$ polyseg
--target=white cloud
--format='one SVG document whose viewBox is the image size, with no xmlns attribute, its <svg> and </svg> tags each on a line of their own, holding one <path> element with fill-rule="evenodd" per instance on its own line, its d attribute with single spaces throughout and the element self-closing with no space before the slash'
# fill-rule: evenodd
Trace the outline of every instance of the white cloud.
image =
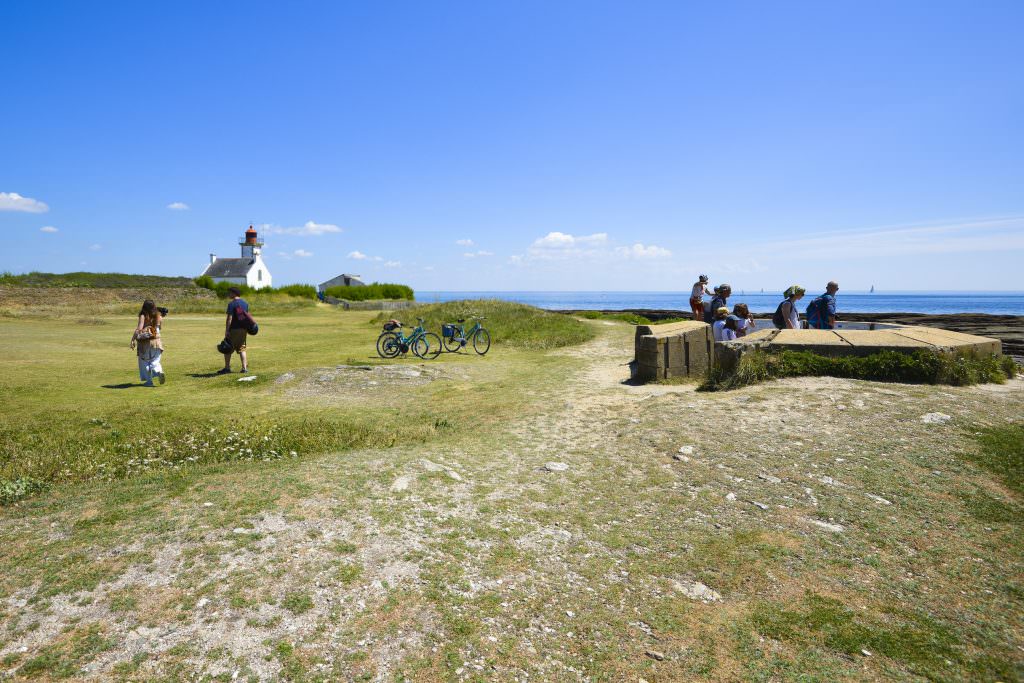
<svg viewBox="0 0 1024 683">
<path fill-rule="evenodd" d="M 16 211 L 30 213 L 46 213 L 49 209 L 48 204 L 32 198 L 24 197 L 17 193 L 12 192 L 10 193 L 0 192 L 0 211 Z"/>
<path fill-rule="evenodd" d="M 279 257 L 285 260 L 291 260 L 295 258 L 307 258 L 313 256 L 313 253 L 303 249 L 298 249 L 292 252 L 278 252 Z"/>
<path fill-rule="evenodd" d="M 537 249 L 567 249 L 598 246 L 607 243 L 608 239 L 607 233 L 597 233 L 585 236 L 576 236 L 556 231 L 549 233 L 545 236 L 534 241 L 532 248 Z"/>
<path fill-rule="evenodd" d="M 654 245 L 648 245 L 646 246 L 641 243 L 636 243 L 629 247 L 618 247 L 615 251 L 616 254 L 625 258 L 638 259 L 649 259 L 666 258 L 671 257 L 671 252 L 667 249 Z"/>
<path fill-rule="evenodd" d="M 401 267 L 401 264 L 402 265 L 400 261 L 389 260 L 384 263 L 385 268 L 386 267 L 393 268 Z"/>
<path fill-rule="evenodd" d="M 466 247 L 474 246 L 473 239 L 460 239 L 455 241 L 455 244 L 459 246 Z"/>
<path fill-rule="evenodd" d="M 475 252 L 468 252 L 463 254 L 463 257 L 469 259 L 481 257 L 489 257 L 494 255 L 493 253 L 485 250 L 479 250 Z"/>
<path fill-rule="evenodd" d="M 183 202 L 176 201 L 168 204 L 166 208 L 170 210 L 178 211 L 182 211 L 189 210 L 190 206 Z"/>
<path fill-rule="evenodd" d="M 102 249 L 102 246 L 99 244 L 93 244 L 88 247 L 90 251 L 98 251 Z"/>
<path fill-rule="evenodd" d="M 313 256 L 312 252 L 302 249 L 298 249 L 293 252 L 294 256 L 302 258 L 307 258 Z"/>
<path fill-rule="evenodd" d="M 59 232 L 58 228 L 51 226 L 44 226 L 40 228 L 40 232 L 47 233 L 55 233 Z"/>
<path fill-rule="evenodd" d="M 365 260 L 368 258 L 367 255 L 359 251 L 353 251 L 348 254 L 348 258 L 356 260 Z"/>
<path fill-rule="evenodd" d="M 263 231 L 272 234 L 292 235 L 303 236 L 319 236 L 330 233 L 341 233 L 343 229 L 336 225 L 330 224 L 322 224 L 311 221 L 307 221 L 304 225 L 295 227 L 284 227 L 267 224 L 260 225 Z"/>
</svg>

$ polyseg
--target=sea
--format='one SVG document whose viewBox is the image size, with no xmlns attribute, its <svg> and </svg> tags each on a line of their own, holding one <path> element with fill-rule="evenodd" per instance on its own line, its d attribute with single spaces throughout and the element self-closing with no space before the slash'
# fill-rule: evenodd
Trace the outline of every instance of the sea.
<svg viewBox="0 0 1024 683">
<path fill-rule="evenodd" d="M 930 314 L 975 313 L 1006 315 L 1024 315 L 1024 291 L 992 292 L 935 291 L 877 292 L 840 291 L 837 298 L 838 310 L 854 313 L 890 313 L 897 312 Z M 547 291 L 530 291 L 416 292 L 417 301 L 425 303 L 444 302 L 467 299 L 495 299 L 516 302 L 552 310 L 615 310 L 638 309 L 667 310 L 688 310 L 689 289 L 685 292 Z M 755 290 L 736 290 L 729 300 L 730 304 L 747 303 L 752 313 L 772 313 L 782 299 L 780 293 Z M 802 312 L 807 302 L 820 293 L 809 291 L 798 307 Z"/>
</svg>

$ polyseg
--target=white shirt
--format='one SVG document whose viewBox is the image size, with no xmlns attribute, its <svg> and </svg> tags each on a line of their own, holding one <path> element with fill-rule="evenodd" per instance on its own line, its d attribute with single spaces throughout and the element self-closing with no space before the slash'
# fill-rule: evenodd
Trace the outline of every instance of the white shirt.
<svg viewBox="0 0 1024 683">
<path fill-rule="evenodd" d="M 731 341 L 736 339 L 735 331 L 726 327 L 726 320 L 716 320 L 712 326 L 715 341 Z"/>
<path fill-rule="evenodd" d="M 703 283 L 699 282 L 695 284 L 694 283 L 691 294 L 691 298 L 701 299 L 703 296 L 706 291 L 706 287 Z"/>
</svg>

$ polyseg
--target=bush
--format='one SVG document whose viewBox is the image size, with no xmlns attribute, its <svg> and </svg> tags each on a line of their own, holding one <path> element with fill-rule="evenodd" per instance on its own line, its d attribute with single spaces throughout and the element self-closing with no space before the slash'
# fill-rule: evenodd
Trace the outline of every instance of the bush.
<svg viewBox="0 0 1024 683">
<path fill-rule="evenodd" d="M 317 300 L 317 290 L 313 285 L 303 284 L 293 284 L 278 288 L 266 287 L 256 290 L 244 284 L 235 284 L 223 281 L 217 283 L 210 277 L 205 275 L 194 279 L 195 286 L 213 291 L 221 298 L 228 298 L 228 289 L 235 287 L 239 289 L 243 297 L 278 295 L 289 296 L 313 300 Z"/>
<path fill-rule="evenodd" d="M 888 350 L 862 357 L 845 356 L 839 357 L 822 356 L 809 351 L 783 351 L 772 353 L 757 350 L 743 355 L 734 367 L 726 369 L 716 365 L 697 390 L 708 391 L 728 390 L 772 379 L 802 376 L 828 376 L 876 381 L 933 384 L 967 385 L 987 382 L 1001 383 L 1014 375 L 1017 366 L 1007 357 L 957 355 L 953 356 L 921 350 L 906 354 Z"/>
<path fill-rule="evenodd" d="M 419 317 L 425 318 L 425 327 L 439 334 L 441 325 L 463 318 L 467 319 L 466 328 L 471 327 L 470 315 L 484 316 L 483 326 L 490 332 L 492 344 L 531 349 L 543 349 L 556 348 L 581 343 L 594 337 L 592 328 L 571 316 L 542 310 L 531 306 L 498 300 L 463 300 L 458 301 L 417 306 L 400 312 L 384 311 L 374 318 L 375 323 L 382 323 L 398 314 L 411 324 Z"/>
<path fill-rule="evenodd" d="M 26 274 L 18 275 L 7 272 L 0 273 L 0 285 L 32 287 L 69 287 L 92 288 L 154 288 L 171 287 L 178 288 L 192 285 L 190 278 L 116 273 L 73 272 L 61 274 L 47 273 L 34 271 Z"/>
<path fill-rule="evenodd" d="M 349 301 L 386 300 L 414 300 L 414 291 L 406 285 L 375 282 L 367 285 L 357 286 L 340 286 L 328 288 L 324 293 L 326 296 Z"/>
</svg>

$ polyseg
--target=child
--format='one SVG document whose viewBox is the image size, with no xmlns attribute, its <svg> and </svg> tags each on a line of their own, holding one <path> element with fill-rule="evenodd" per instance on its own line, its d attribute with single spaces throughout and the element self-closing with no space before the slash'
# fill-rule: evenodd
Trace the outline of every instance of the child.
<svg viewBox="0 0 1024 683">
<path fill-rule="evenodd" d="M 750 312 L 748 306 L 744 303 L 737 303 L 733 309 L 733 314 L 731 317 L 735 319 L 736 333 L 737 338 L 745 336 L 750 333 L 755 329 L 756 325 Z"/>
<path fill-rule="evenodd" d="M 712 326 L 713 330 L 714 340 L 717 342 L 731 341 L 736 339 L 735 324 L 730 324 L 729 317 L 729 312 L 728 308 L 723 306 L 715 310 L 715 320 Z"/>
<path fill-rule="evenodd" d="M 706 294 L 710 295 L 707 286 L 709 279 L 707 275 L 701 274 L 697 282 L 693 285 L 689 302 L 691 307 L 692 314 L 695 321 L 703 321 L 704 317 L 703 296 Z"/>
<path fill-rule="evenodd" d="M 164 384 L 166 379 L 162 368 L 161 359 L 163 350 L 162 340 L 160 334 L 162 323 L 162 315 L 152 300 L 145 300 L 141 308 L 137 327 L 133 333 L 130 343 L 130 348 L 136 349 L 140 378 L 144 386 L 153 387 L 153 379 L 157 378 L 160 384 Z"/>
</svg>

